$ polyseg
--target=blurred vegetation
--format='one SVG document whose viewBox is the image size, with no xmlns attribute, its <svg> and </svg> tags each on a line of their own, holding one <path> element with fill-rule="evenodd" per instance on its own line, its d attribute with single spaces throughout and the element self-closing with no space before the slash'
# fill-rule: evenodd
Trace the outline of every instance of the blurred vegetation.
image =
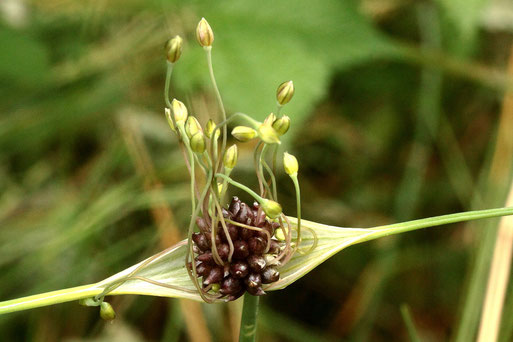
<svg viewBox="0 0 513 342">
<path fill-rule="evenodd" d="M 242 111 L 261 119 L 274 109 L 276 85 L 292 78 L 297 93 L 284 112 L 293 118 L 291 138 L 285 145 L 300 160 L 304 219 L 343 226 L 363 227 L 471 209 L 502 206 L 510 183 L 512 152 L 506 140 L 513 123 L 498 118 L 511 110 L 502 99 L 513 78 L 506 73 L 513 37 L 513 4 L 506 0 L 374 0 L 262 1 L 90 0 L 1 0 L 0 11 L 0 300 L 98 281 L 170 245 L 180 237 L 190 214 L 187 171 L 174 137 L 170 133 L 163 114 L 164 41 L 176 33 L 186 38 L 183 56 L 174 69 L 172 93 L 203 120 L 217 112 L 203 53 L 194 40 L 195 24 L 204 15 L 216 32 L 212 61 L 228 112 Z M 485 266 L 493 249 L 495 221 L 414 233 L 348 248 L 287 289 L 265 296 L 260 321 L 260 338 L 265 341 L 408 340 L 408 329 L 401 317 L 400 306 L 406 303 L 422 341 L 474 340 L 487 276 Z M 202 320 L 191 318 L 188 304 L 168 299 L 126 296 L 110 299 L 119 317 L 112 325 L 101 322 L 97 311 L 70 303 L 0 317 L 0 341 L 179 341 L 207 339 Z M 211 340 L 230 340 L 236 331 L 240 304 L 201 306 Z M 513 298 L 510 284 L 500 341 L 512 341 Z M 285 176 L 279 179 L 281 199 L 288 214 L 295 214 L 293 187 Z M 241 162 L 235 176 L 251 184 L 249 159 Z"/>
</svg>

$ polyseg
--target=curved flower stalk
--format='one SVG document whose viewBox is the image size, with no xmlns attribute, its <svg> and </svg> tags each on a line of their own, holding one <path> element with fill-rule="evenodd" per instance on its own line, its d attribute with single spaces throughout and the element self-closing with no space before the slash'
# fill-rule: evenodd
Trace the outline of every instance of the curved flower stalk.
<svg viewBox="0 0 513 342">
<path fill-rule="evenodd" d="M 0 314 L 18 311 L 82 299 L 91 298 L 98 306 L 105 295 L 124 295 L 131 294 L 202 300 L 190 278 L 183 262 L 187 251 L 187 241 L 185 240 L 176 245 L 120 272 L 98 283 L 0 302 Z M 345 228 L 325 225 L 305 220 L 300 221 L 304 231 L 298 251 L 308 251 L 308 253 L 295 253 L 286 265 L 280 269 L 282 277 L 276 282 L 268 285 L 264 290 L 269 291 L 283 289 L 308 273 L 320 264 L 345 248 L 355 244 L 364 242 L 391 235 L 447 224 L 509 215 L 513 215 L 513 207 L 509 207 L 452 214 L 417 220 L 371 228 Z M 288 218 L 294 230 L 297 224 L 297 219 L 292 217 Z M 214 302 L 225 302 L 221 298 Z"/>
</svg>

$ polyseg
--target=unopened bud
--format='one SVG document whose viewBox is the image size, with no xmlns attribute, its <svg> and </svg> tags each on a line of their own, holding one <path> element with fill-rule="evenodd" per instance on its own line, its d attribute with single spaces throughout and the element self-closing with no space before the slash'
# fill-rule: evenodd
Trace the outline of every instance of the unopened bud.
<svg viewBox="0 0 513 342">
<path fill-rule="evenodd" d="M 190 138 L 195 134 L 198 132 L 202 131 L 201 125 L 200 124 L 196 118 L 192 116 L 189 116 L 187 119 L 185 126 L 185 130 L 188 137 Z"/>
<path fill-rule="evenodd" d="M 269 218 L 274 219 L 278 217 L 279 217 L 282 212 L 282 208 L 280 204 L 279 203 L 272 200 L 267 199 L 263 199 L 260 203 L 264 211 Z"/>
<path fill-rule="evenodd" d="M 257 133 L 255 130 L 249 127 L 245 126 L 237 126 L 232 130 L 231 134 L 238 140 L 242 142 L 246 142 L 256 137 Z"/>
<path fill-rule="evenodd" d="M 281 143 L 279 139 L 278 133 L 270 126 L 263 124 L 261 124 L 258 128 L 258 135 L 262 141 L 266 143 L 267 144 L 279 144 Z"/>
<path fill-rule="evenodd" d="M 226 151 L 223 161 L 225 168 L 232 169 L 234 168 L 237 162 L 238 158 L 238 150 L 237 145 L 234 144 L 229 148 Z"/>
<path fill-rule="evenodd" d="M 114 310 L 111 305 L 107 302 L 103 301 L 100 306 L 100 315 L 102 319 L 107 320 L 111 320 L 115 319 L 116 315 Z"/>
<path fill-rule="evenodd" d="M 279 85 L 276 95 L 277 100 L 280 105 L 284 105 L 290 101 L 294 94 L 294 86 L 292 81 L 288 81 Z"/>
<path fill-rule="evenodd" d="M 216 293 L 218 293 L 220 289 L 220 285 L 219 283 L 216 283 L 212 284 L 211 290 Z"/>
<path fill-rule="evenodd" d="M 206 125 L 205 130 L 205 134 L 209 139 L 211 138 L 216 126 L 215 122 L 211 119 L 209 119 Z"/>
<path fill-rule="evenodd" d="M 289 130 L 290 126 L 290 119 L 288 116 L 284 115 L 284 116 L 276 120 L 272 126 L 275 130 L 280 136 L 283 135 Z"/>
<path fill-rule="evenodd" d="M 286 239 L 285 233 L 284 232 L 282 228 L 279 228 L 275 230 L 275 234 L 274 237 L 280 241 L 285 241 Z"/>
<path fill-rule="evenodd" d="M 183 41 L 181 37 L 177 35 L 166 43 L 166 47 L 167 59 L 170 63 L 175 63 L 180 58 L 182 51 L 182 45 Z"/>
<path fill-rule="evenodd" d="M 276 121 L 276 117 L 274 113 L 270 113 L 266 118 L 263 123 L 265 125 L 272 126 L 275 121 Z"/>
<path fill-rule="evenodd" d="M 166 119 L 171 129 L 174 131 L 176 130 L 174 126 L 173 121 L 171 117 L 171 111 L 170 109 L 166 107 L 165 109 L 165 113 Z"/>
<path fill-rule="evenodd" d="M 190 138 L 190 145 L 192 150 L 197 153 L 202 153 L 205 151 L 206 147 L 204 135 L 201 131 L 199 131 Z"/>
<path fill-rule="evenodd" d="M 283 158 L 283 162 L 284 168 L 286 172 L 289 176 L 293 176 L 297 175 L 298 171 L 298 162 L 295 156 L 292 155 L 286 152 L 285 151 Z"/>
<path fill-rule="evenodd" d="M 187 108 L 186 107 L 183 102 L 179 101 L 180 100 L 173 99 L 172 104 L 171 102 L 172 108 L 172 110 L 174 117 L 176 123 L 183 123 L 187 120 L 188 114 Z"/>
<path fill-rule="evenodd" d="M 210 26 L 206 20 L 205 18 L 202 18 L 198 24 L 196 31 L 196 37 L 200 45 L 204 47 L 208 47 L 211 46 L 214 40 L 214 34 Z"/>
</svg>

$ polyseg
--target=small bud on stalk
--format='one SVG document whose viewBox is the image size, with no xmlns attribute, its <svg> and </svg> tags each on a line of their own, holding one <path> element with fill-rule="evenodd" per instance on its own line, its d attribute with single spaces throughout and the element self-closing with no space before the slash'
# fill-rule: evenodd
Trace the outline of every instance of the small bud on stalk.
<svg viewBox="0 0 513 342">
<path fill-rule="evenodd" d="M 212 135 L 214 132 L 216 126 L 215 122 L 211 119 L 209 119 L 206 125 L 205 130 L 205 134 L 208 139 L 211 139 Z"/>
<path fill-rule="evenodd" d="M 276 95 L 277 101 L 282 106 L 286 104 L 290 101 L 294 94 L 294 86 L 292 81 L 288 81 L 279 85 Z"/>
<path fill-rule="evenodd" d="M 279 203 L 272 200 L 267 199 L 263 199 L 261 203 L 262 208 L 266 214 L 266 215 L 272 219 L 279 217 L 282 212 L 282 208 L 280 204 Z"/>
<path fill-rule="evenodd" d="M 173 99 L 172 104 L 171 102 L 172 108 L 172 110 L 174 117 L 176 123 L 183 123 L 187 120 L 188 114 L 187 108 L 186 107 L 183 102 L 179 101 L 180 100 Z"/>
<path fill-rule="evenodd" d="M 187 136 L 190 138 L 195 134 L 201 131 L 203 131 L 202 130 L 201 126 L 196 118 L 192 116 L 189 116 L 186 122 L 185 129 Z"/>
<path fill-rule="evenodd" d="M 297 176 L 298 170 L 298 163 L 296 157 L 286 152 L 285 151 L 283 158 L 283 163 L 285 171 L 289 176 Z"/>
<path fill-rule="evenodd" d="M 204 136 L 204 134 L 200 131 L 193 135 L 190 140 L 190 145 L 192 150 L 197 153 L 202 153 L 205 151 L 206 147 Z"/>
<path fill-rule="evenodd" d="M 166 46 L 167 60 L 171 63 L 175 63 L 180 58 L 182 51 L 182 47 L 183 39 L 179 36 L 178 35 L 166 42 Z"/>
<path fill-rule="evenodd" d="M 288 116 L 284 115 L 284 116 L 278 119 L 274 122 L 272 126 L 278 134 L 280 136 L 284 135 L 289 129 L 290 127 L 290 119 Z"/>
<path fill-rule="evenodd" d="M 106 303 L 105 301 L 101 303 L 100 308 L 100 317 L 105 320 L 111 320 L 115 319 L 116 315 L 114 310 L 111 305 L 107 302 Z"/>
<path fill-rule="evenodd" d="M 250 140 L 251 140 L 257 136 L 257 132 L 253 129 L 249 127 L 245 126 L 237 126 L 232 130 L 231 134 L 238 140 L 242 142 L 246 142 Z"/>
<path fill-rule="evenodd" d="M 235 166 L 237 162 L 238 158 L 238 150 L 237 145 L 233 144 L 230 148 L 228 148 L 224 156 L 224 160 L 223 161 L 225 168 L 229 169 L 233 169 Z"/>
<path fill-rule="evenodd" d="M 206 20 L 205 18 L 202 18 L 198 24 L 196 31 L 196 37 L 200 45 L 204 47 L 211 47 L 214 40 L 214 34 L 209 24 Z"/>
</svg>

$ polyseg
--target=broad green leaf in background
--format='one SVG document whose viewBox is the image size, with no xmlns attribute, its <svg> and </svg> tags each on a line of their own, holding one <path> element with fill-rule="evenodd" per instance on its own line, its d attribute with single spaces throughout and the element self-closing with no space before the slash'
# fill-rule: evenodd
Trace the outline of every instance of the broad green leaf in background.
<svg viewBox="0 0 513 342">
<path fill-rule="evenodd" d="M 9 29 L 0 26 L 0 67 L 1 83 L 7 82 L 10 86 L 17 83 L 25 86 L 29 85 L 33 86 L 43 80 L 49 68 L 48 59 L 48 55 L 45 46 L 35 39 L 24 33 Z"/>
<path fill-rule="evenodd" d="M 260 120 L 276 109 L 275 98 L 276 88 L 281 82 L 292 79 L 297 90 L 294 99 L 282 111 L 293 118 L 293 129 L 297 129 L 326 94 L 333 68 L 346 69 L 374 58 L 381 58 L 395 54 L 395 46 L 378 32 L 365 17 L 359 14 L 353 1 L 322 0 L 314 2 L 303 0 L 291 2 L 280 2 L 266 0 L 257 2 L 248 1 L 226 2 L 195 2 L 194 12 L 207 18 L 215 33 L 215 39 L 212 50 L 214 67 L 219 86 L 229 112 L 242 111 Z M 189 41 L 182 58 L 175 70 L 175 83 L 185 90 L 190 90 L 200 85 L 209 84 L 206 64 L 203 52 L 194 41 Z M 276 21 L 276 13 L 280 13 L 280 19 Z"/>
<path fill-rule="evenodd" d="M 488 3 L 488 0 L 436 0 L 441 7 L 451 29 L 451 34 L 445 34 L 450 44 L 447 44 L 449 50 L 458 55 L 466 55 L 471 51 L 476 43 L 476 40 L 480 22 L 482 21 L 483 13 L 485 8 Z"/>
</svg>

